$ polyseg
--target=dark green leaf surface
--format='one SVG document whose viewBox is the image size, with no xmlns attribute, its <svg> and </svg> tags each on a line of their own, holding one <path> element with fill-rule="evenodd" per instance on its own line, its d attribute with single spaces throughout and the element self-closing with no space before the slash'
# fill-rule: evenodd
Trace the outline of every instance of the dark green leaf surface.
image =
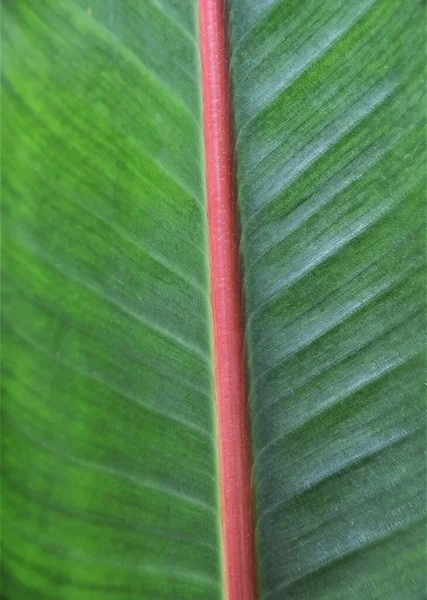
<svg viewBox="0 0 427 600">
<path fill-rule="evenodd" d="M 3 565 L 2 592 L 8 600 L 80 600 L 183 598 L 213 599 L 221 596 L 215 433 L 213 407 L 205 203 L 203 183 L 196 0 L 89 0 L 14 0 L 1 3 L 2 11 L 3 338 L 2 455 Z"/>
<path fill-rule="evenodd" d="M 425 3 L 415 0 L 361 0 L 356 2 L 300 0 L 230 0 L 231 64 L 234 86 L 239 198 L 241 214 L 251 395 L 257 540 L 261 599 L 404 600 L 424 598 L 425 562 L 425 285 L 425 115 L 424 82 Z"/>
</svg>

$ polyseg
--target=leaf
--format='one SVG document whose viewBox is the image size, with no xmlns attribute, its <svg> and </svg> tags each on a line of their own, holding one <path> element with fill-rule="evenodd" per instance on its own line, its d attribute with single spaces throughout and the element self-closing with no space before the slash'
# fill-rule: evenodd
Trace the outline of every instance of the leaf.
<svg viewBox="0 0 427 600">
<path fill-rule="evenodd" d="M 232 0 L 230 9 L 231 55 L 235 104 L 236 146 L 246 298 L 258 561 L 261 599 L 403 599 L 424 597 L 425 551 L 425 300 L 425 104 L 424 55 L 425 23 L 424 3 L 413 0 L 362 0 L 358 2 L 298 0 L 258 2 Z"/>
<path fill-rule="evenodd" d="M 140 2 L 41 0 L 34 2 L 19 0 L 2 3 L 3 331 L 3 570 L 2 593 L 9 599 L 217 598 L 221 595 L 220 553 L 215 430 L 213 408 L 210 310 L 206 252 L 207 247 L 196 14 L 194 2 L 147 0 Z"/>
<path fill-rule="evenodd" d="M 214 407 L 213 322 L 210 297 L 197 0 L 2 0 L 2 394 L 2 596 L 9 600 L 201 599 L 256 600 L 244 596 L 252 584 L 238 579 L 242 556 L 252 565 L 251 553 L 237 544 L 251 513 L 243 504 L 231 526 L 224 499 L 245 479 L 235 451 L 223 456 L 218 439 L 246 439 L 245 423 L 223 421 L 225 413 Z M 219 59 L 215 74 L 226 90 L 226 69 L 231 71 L 244 282 L 258 566 L 260 600 L 405 600 L 424 597 L 426 492 L 425 485 L 425 84 L 424 75 L 425 3 L 418 0 L 324 0 L 228 0 L 230 66 L 215 46 L 208 51 Z M 230 192 L 226 111 L 210 124 L 224 153 L 217 160 L 216 193 Z M 244 362 L 236 350 L 222 370 L 217 357 L 216 372 L 235 382 L 231 366 Z M 215 281 L 239 302 L 237 279 Z M 222 0 L 208 0 L 205 17 L 221 14 Z M 225 358 L 240 341 L 223 331 Z M 231 255 L 234 238 L 228 230 L 229 247 L 218 245 L 218 258 Z M 237 473 L 224 482 L 220 509 L 218 462 L 222 473 Z M 226 104 L 224 96 L 212 94 L 213 113 Z M 227 238 L 211 224 L 211 238 Z M 222 38 L 209 21 L 212 38 Z M 246 496 L 244 484 L 234 498 Z"/>
</svg>

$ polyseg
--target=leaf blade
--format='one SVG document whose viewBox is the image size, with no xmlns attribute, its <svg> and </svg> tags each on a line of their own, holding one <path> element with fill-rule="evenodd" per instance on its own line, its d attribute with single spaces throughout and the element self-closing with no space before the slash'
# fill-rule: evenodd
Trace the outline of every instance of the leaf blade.
<svg viewBox="0 0 427 600">
<path fill-rule="evenodd" d="M 213 397 L 205 205 L 201 146 L 198 49 L 183 28 L 186 22 L 196 38 L 195 4 L 191 1 L 176 8 L 182 19 L 161 10 L 159 2 L 94 3 L 44 1 L 37 4 L 18 2 L 2 6 L 3 92 L 3 201 L 3 422 L 3 508 L 8 517 L 4 527 L 4 592 L 14 598 L 49 597 L 89 598 L 152 597 L 220 598 L 221 594 L 218 492 Z"/>
<path fill-rule="evenodd" d="M 422 593 L 424 552 L 422 526 L 425 515 L 424 468 L 425 440 L 423 363 L 425 359 L 425 240 L 424 231 L 425 155 L 422 64 L 423 8 L 418 3 L 378 2 L 345 3 L 275 2 L 254 6 L 244 0 L 231 2 L 231 61 L 234 87 L 239 197 L 242 231 L 241 249 L 244 261 L 255 493 L 261 598 L 404 598 Z"/>
</svg>

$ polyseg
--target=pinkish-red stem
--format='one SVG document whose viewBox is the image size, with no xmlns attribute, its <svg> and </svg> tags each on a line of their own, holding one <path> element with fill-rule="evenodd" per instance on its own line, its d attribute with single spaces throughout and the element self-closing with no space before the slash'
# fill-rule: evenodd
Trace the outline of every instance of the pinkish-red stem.
<svg viewBox="0 0 427 600">
<path fill-rule="evenodd" d="M 200 27 L 203 93 L 204 129 L 206 161 L 212 304 L 214 331 L 216 396 L 217 405 L 221 480 L 222 525 L 225 555 L 227 600 L 255 600 L 257 596 L 256 567 L 254 547 L 254 530 L 251 485 L 251 459 L 244 344 L 243 308 L 239 256 L 239 238 L 233 167 L 233 136 L 230 106 L 230 96 L 226 14 L 224 0 L 200 0 Z"/>
</svg>

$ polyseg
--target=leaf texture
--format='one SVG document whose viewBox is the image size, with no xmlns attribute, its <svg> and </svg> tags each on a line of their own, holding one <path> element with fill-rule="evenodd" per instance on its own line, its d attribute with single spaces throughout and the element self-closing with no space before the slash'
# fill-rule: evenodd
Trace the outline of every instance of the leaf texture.
<svg viewBox="0 0 427 600">
<path fill-rule="evenodd" d="M 3 322 L 2 441 L 3 498 L 2 592 L 8 600 L 142 598 L 219 598 L 221 588 L 216 441 L 213 405 L 206 222 L 202 158 L 199 65 L 195 1 L 151 0 L 117 2 L 113 1 L 21 0 L 2 3 Z"/>
<path fill-rule="evenodd" d="M 8 0 L 2 3 L 2 594 L 9 600 L 223 598 L 211 336 L 196 0 Z M 229 0 L 230 47 L 249 368 L 257 548 L 261 599 L 366 600 L 424 598 L 425 552 L 425 423 L 425 5 L 418 0 L 325 0 Z"/>
<path fill-rule="evenodd" d="M 416 0 L 362 0 L 358 2 L 299 0 L 272 0 L 261 2 L 230 0 L 231 65 L 233 84 L 239 197 L 247 315 L 246 332 L 249 360 L 257 546 L 262 600 L 319 599 L 403 600 L 424 597 L 425 563 L 425 200 L 425 91 L 424 68 L 425 20 L 424 4 Z"/>
</svg>

